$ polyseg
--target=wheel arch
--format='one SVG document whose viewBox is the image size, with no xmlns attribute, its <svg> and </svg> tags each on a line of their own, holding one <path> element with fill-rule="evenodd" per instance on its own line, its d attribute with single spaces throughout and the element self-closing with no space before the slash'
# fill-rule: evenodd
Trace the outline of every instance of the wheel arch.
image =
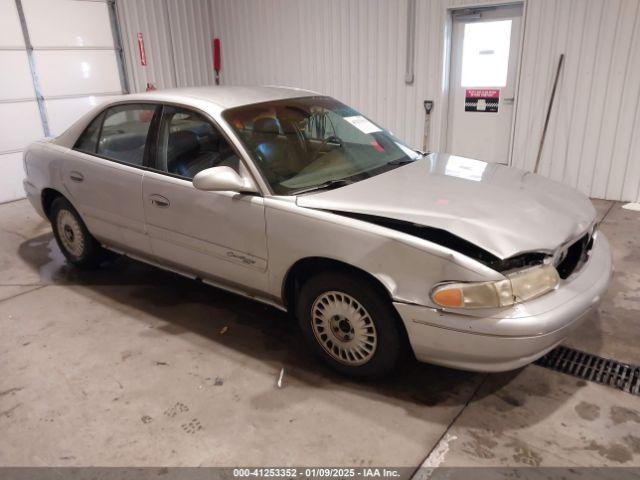
<svg viewBox="0 0 640 480">
<path fill-rule="evenodd" d="M 336 271 L 358 276 L 369 283 L 392 302 L 392 294 L 382 281 L 369 272 L 346 262 L 327 257 L 315 256 L 313 257 L 306 257 L 298 260 L 290 267 L 285 276 L 282 286 L 282 297 L 284 305 L 291 312 L 290 306 L 295 304 L 296 297 L 297 293 L 307 279 L 311 278 L 314 275 L 323 271 Z"/>
<path fill-rule="evenodd" d="M 70 200 L 63 195 L 60 191 L 53 188 L 47 187 L 42 190 L 41 195 L 41 203 L 43 211 L 48 219 L 50 217 L 51 209 L 52 205 L 56 198 L 61 197 L 68 201 Z"/>
<path fill-rule="evenodd" d="M 401 317 L 393 304 L 393 296 L 388 287 L 378 278 L 369 272 L 346 262 L 327 257 L 305 257 L 295 262 L 288 270 L 282 285 L 282 296 L 283 302 L 289 314 L 295 316 L 295 304 L 297 295 L 304 282 L 315 274 L 325 271 L 342 272 L 361 278 L 375 289 L 382 296 L 388 301 L 392 311 L 395 315 L 396 325 L 406 348 L 406 355 L 414 356 L 407 330 Z"/>
</svg>

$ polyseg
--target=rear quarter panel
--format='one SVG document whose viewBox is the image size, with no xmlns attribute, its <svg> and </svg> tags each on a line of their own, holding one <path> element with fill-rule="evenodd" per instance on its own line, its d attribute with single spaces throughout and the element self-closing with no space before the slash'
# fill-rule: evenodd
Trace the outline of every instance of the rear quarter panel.
<svg viewBox="0 0 640 480">
<path fill-rule="evenodd" d="M 47 188 L 55 189 L 67 197 L 69 197 L 68 192 L 65 191 L 62 181 L 62 174 L 66 148 L 58 146 L 47 141 L 39 141 L 31 144 L 25 152 L 24 157 L 26 176 L 24 184 L 27 197 L 38 213 L 44 217 L 46 216 L 43 210 L 42 199 L 42 191 Z"/>
</svg>

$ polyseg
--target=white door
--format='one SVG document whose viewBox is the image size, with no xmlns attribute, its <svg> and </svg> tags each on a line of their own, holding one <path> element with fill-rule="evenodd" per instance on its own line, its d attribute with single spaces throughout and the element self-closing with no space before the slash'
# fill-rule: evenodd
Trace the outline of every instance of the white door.
<svg viewBox="0 0 640 480">
<path fill-rule="evenodd" d="M 507 164 L 509 160 L 509 150 L 515 101 L 520 35 L 522 20 L 522 5 L 517 4 L 480 10 L 473 12 L 453 13 L 448 123 L 447 128 L 447 152 L 486 161 Z"/>
</svg>

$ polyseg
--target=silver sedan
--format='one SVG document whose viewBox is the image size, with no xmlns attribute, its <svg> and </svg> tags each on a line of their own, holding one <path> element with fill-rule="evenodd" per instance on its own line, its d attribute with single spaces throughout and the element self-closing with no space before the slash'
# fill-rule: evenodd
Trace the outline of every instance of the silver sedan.
<svg viewBox="0 0 640 480">
<path fill-rule="evenodd" d="M 597 228 L 595 210 L 587 197 L 565 186 L 522 170 L 444 154 L 425 154 L 413 150 L 388 131 L 333 98 L 302 90 L 267 87 L 211 87 L 160 91 L 121 97 L 88 113 L 57 138 L 33 143 L 25 153 L 25 190 L 34 208 L 51 222 L 58 245 L 70 263 L 80 268 L 96 268 L 104 259 L 103 252 L 109 249 L 294 313 L 311 350 L 338 372 L 369 378 L 391 372 L 408 353 L 425 362 L 478 371 L 500 371 L 518 368 L 545 354 L 577 328 L 608 287 L 612 266 L 609 243 Z"/>
</svg>

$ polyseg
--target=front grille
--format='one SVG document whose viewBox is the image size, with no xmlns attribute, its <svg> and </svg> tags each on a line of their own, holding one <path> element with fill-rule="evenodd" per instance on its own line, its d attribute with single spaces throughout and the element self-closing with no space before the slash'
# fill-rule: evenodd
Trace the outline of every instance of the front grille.
<svg viewBox="0 0 640 480">
<path fill-rule="evenodd" d="M 574 272 L 580 268 L 588 258 L 588 254 L 593 244 L 593 238 L 591 234 L 587 233 L 568 247 L 564 255 L 556 266 L 560 278 L 565 279 L 569 277 Z"/>
<path fill-rule="evenodd" d="M 606 385 L 636 395 L 640 395 L 640 366 L 622 363 L 618 361 L 561 346 L 556 348 L 535 362 L 535 364 L 556 371 L 586 380 Z"/>
</svg>

